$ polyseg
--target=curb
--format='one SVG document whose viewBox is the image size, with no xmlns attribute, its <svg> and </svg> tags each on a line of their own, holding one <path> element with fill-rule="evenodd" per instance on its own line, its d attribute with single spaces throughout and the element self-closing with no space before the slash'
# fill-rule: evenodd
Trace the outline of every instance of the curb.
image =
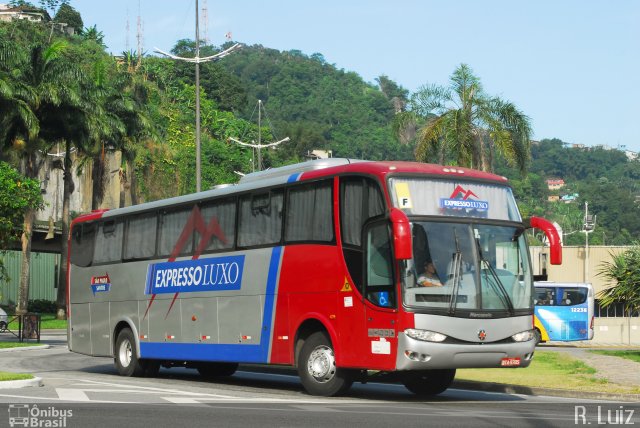
<svg viewBox="0 0 640 428">
<path fill-rule="evenodd" d="M 0 349 L 0 353 L 3 352 L 12 352 L 26 350 L 46 349 L 50 348 L 50 345 L 46 344 L 42 344 L 40 345 L 28 346 L 24 347 L 20 347 L 6 348 Z"/>
<path fill-rule="evenodd" d="M 19 380 L 7 381 L 0 381 L 0 389 L 13 389 L 38 386 L 37 387 L 43 386 L 43 381 L 41 377 L 36 377 L 32 379 Z"/>
<path fill-rule="evenodd" d="M 640 402 L 640 394 L 606 393 L 600 392 L 560 389 L 533 387 L 495 383 L 459 380 L 454 380 L 450 388 L 454 388 L 490 392 L 537 396 L 549 396 L 569 398 L 619 401 L 626 402 Z"/>
</svg>

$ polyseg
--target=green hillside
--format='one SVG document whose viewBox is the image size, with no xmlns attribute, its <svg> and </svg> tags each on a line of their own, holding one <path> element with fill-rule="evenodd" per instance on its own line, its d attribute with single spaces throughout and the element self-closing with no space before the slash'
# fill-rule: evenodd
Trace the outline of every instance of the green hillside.
<svg viewBox="0 0 640 428">
<path fill-rule="evenodd" d="M 131 176 L 130 183 L 135 201 L 152 200 L 193 192 L 195 188 L 195 112 L 194 65 L 149 55 L 138 59 L 133 52 L 114 57 L 106 53 L 99 30 L 92 26 L 73 36 L 52 32 L 47 25 L 22 21 L 0 23 L 0 112 L 3 122 L 0 158 L 17 164 L 17 157 L 25 150 L 43 150 L 63 140 L 64 132 L 71 132 L 82 162 L 94 164 L 94 171 L 100 171 L 103 150 L 120 150 L 124 154 L 122 170 Z M 382 75 L 377 79 L 378 85 L 366 82 L 357 74 L 327 63 L 320 53 L 310 55 L 294 50 L 281 52 L 258 45 L 247 46 L 217 62 L 201 64 L 202 188 L 237 181 L 239 173 L 251 172 L 255 164 L 255 152 L 230 142 L 229 138 L 268 142 L 288 137 L 291 141 L 263 152 L 265 168 L 302 161 L 311 149 L 331 150 L 336 157 L 407 160 L 415 159 L 415 132 L 406 131 L 401 142 L 395 133 L 397 114 L 411 99 L 409 91 Z M 591 213 L 597 215 L 597 226 L 590 238 L 591 243 L 628 244 L 640 237 L 640 218 L 637 198 L 640 193 L 640 161 L 630 160 L 618 150 L 569 148 L 558 139 L 548 139 L 532 145 L 528 173 L 524 175 L 507 165 L 496 151 L 495 172 L 510 178 L 524 216 L 541 215 L 558 222 L 568 234 L 565 243 L 583 244 L 584 236 L 580 231 L 586 201 Z M 21 79 L 31 78 L 25 70 L 38 46 L 46 47 L 59 40 L 69 45 L 57 54 L 81 79 L 65 83 L 82 99 L 82 124 L 72 108 L 66 116 L 58 116 L 52 107 L 64 93 L 50 92 L 46 112 L 34 112 L 43 115 L 38 139 L 25 139 L 28 130 L 6 124 L 22 113 L 13 99 L 28 90 L 38 92 L 56 86 L 22 87 Z M 194 56 L 194 41 L 180 40 L 171 52 L 183 56 Z M 547 190 L 546 179 L 563 179 L 566 186 L 556 191 Z M 94 191 L 95 204 L 99 203 L 103 177 L 97 176 Z M 262 100 L 266 113 L 258 130 L 257 101 Z M 201 56 L 207 56 L 226 47 L 201 46 Z M 574 196 L 573 202 L 549 201 L 550 197 Z M 425 85 L 432 78 L 436 76 L 425 76 Z M 11 56 L 16 64 L 4 61 Z M 438 162 L 435 156 L 428 161 Z M 60 121 L 64 117 L 75 120 Z"/>
</svg>

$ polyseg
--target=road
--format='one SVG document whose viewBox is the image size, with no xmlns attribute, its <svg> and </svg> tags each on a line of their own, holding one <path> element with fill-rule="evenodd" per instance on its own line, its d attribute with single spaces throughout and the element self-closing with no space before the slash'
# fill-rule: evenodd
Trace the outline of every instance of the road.
<svg viewBox="0 0 640 428">
<path fill-rule="evenodd" d="M 417 398 L 400 385 L 371 383 L 355 385 L 345 397 L 321 398 L 306 395 L 297 377 L 275 373 L 259 373 L 241 370 L 232 377 L 214 383 L 202 380 L 194 369 L 162 369 L 158 378 L 125 378 L 117 376 L 111 359 L 90 357 L 68 352 L 64 340 L 54 341 L 49 349 L 7 352 L 0 355 L 0 370 L 34 373 L 44 379 L 44 386 L 18 389 L 0 389 L 0 427 L 14 425 L 28 412 L 40 426 L 50 426 L 56 419 L 59 427 L 139 427 L 152 428 L 184 426 L 265 427 L 338 426 L 365 427 L 414 426 L 455 426 L 494 427 L 535 426 L 554 427 L 584 425 L 598 426 L 605 422 L 628 421 L 640 424 L 640 404 L 581 400 L 552 397 L 540 397 L 450 389 L 439 396 L 425 400 Z"/>
</svg>

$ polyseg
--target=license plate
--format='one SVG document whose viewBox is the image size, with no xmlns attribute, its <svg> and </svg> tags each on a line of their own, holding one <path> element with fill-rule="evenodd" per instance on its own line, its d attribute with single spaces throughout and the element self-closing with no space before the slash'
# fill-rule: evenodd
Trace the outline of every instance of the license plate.
<svg viewBox="0 0 640 428">
<path fill-rule="evenodd" d="M 521 362 L 521 358 L 503 358 L 501 361 L 501 366 L 504 367 L 515 367 L 520 366 Z"/>
</svg>

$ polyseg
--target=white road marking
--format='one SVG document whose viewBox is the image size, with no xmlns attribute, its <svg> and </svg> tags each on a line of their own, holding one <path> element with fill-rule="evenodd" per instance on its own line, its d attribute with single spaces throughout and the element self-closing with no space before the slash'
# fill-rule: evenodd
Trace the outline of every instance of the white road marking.
<svg viewBox="0 0 640 428">
<path fill-rule="evenodd" d="M 91 401 L 84 391 L 80 389 L 56 388 L 56 392 L 60 400 L 65 401 L 71 401 L 86 402 Z"/>
</svg>

